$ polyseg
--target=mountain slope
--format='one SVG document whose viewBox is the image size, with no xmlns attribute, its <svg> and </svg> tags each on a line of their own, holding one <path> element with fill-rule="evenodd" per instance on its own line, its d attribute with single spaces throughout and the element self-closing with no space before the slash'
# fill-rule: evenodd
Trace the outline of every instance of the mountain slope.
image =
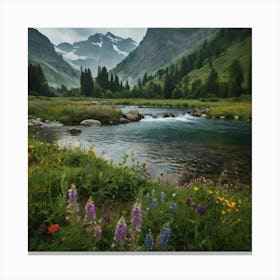
<svg viewBox="0 0 280 280">
<path fill-rule="evenodd" d="M 217 29 L 210 28 L 149 28 L 144 38 L 136 49 L 123 61 L 112 70 L 113 73 L 119 75 L 122 80 L 127 80 L 133 84 L 141 76 L 146 72 L 151 72 L 168 63 L 182 52 L 193 47 L 199 41 L 206 38 Z"/>
<path fill-rule="evenodd" d="M 55 47 L 56 52 L 62 55 L 65 60 L 73 67 L 77 69 L 81 67 L 86 68 L 84 67 L 90 68 L 93 76 L 96 76 L 98 71 L 98 66 L 105 66 L 109 70 L 116 66 L 120 62 L 133 50 L 137 47 L 138 44 L 130 38 L 124 39 L 113 34 L 109 32 L 104 35 L 99 33 L 97 33 L 91 36 L 86 40 L 77 42 L 70 44 L 66 42 L 60 44 Z"/>
<path fill-rule="evenodd" d="M 47 80 L 50 86 L 55 87 L 59 87 L 63 84 L 68 87 L 77 87 L 79 84 L 79 71 L 73 69 L 69 64 L 65 62 L 61 56 L 56 53 L 53 45 L 47 37 L 42 34 L 37 30 L 33 28 L 28 28 L 28 63 L 35 64 L 40 64 L 43 70 Z"/>
</svg>

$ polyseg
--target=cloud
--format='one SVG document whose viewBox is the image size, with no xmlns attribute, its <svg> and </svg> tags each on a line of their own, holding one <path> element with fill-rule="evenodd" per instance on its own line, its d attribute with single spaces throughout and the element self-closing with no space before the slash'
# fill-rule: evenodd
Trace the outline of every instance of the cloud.
<svg viewBox="0 0 280 280">
<path fill-rule="evenodd" d="M 37 29 L 43 34 L 49 38 L 52 43 L 56 45 L 63 42 L 67 42 L 71 43 L 83 40 L 87 40 L 88 37 L 96 33 L 100 33 L 105 34 L 108 32 L 110 32 L 118 36 L 125 38 L 131 37 L 133 39 L 137 42 L 141 41 L 146 33 L 147 28 L 38 28 L 34 27 Z"/>
</svg>

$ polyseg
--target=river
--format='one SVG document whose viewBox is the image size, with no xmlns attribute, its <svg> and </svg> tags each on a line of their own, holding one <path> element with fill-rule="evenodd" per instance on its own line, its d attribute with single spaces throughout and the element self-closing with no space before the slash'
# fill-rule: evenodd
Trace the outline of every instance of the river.
<svg viewBox="0 0 280 280">
<path fill-rule="evenodd" d="M 146 162 L 148 174 L 153 178 L 157 177 L 161 180 L 182 185 L 189 182 L 193 178 L 200 176 L 216 180 L 220 177 L 221 173 L 227 174 L 229 180 L 237 180 L 251 187 L 251 123 L 243 121 L 238 121 L 203 119 L 191 116 L 187 113 L 188 109 L 154 108 L 137 108 L 133 106 L 128 106 L 119 108 L 125 113 L 135 108 L 146 117 L 139 122 L 109 126 L 91 127 L 74 126 L 82 130 L 81 135 L 73 136 L 67 132 L 67 127 L 44 127 L 38 129 L 38 137 L 51 142 L 55 142 L 63 146 L 80 146 L 86 149 L 94 146 L 97 155 L 101 155 L 108 160 L 112 159 L 118 163 L 122 161 L 124 154 L 130 155 L 134 154 L 135 162 Z M 172 113 L 176 117 L 159 117 L 166 113 Z M 131 163 L 130 156 L 127 164 Z"/>
</svg>

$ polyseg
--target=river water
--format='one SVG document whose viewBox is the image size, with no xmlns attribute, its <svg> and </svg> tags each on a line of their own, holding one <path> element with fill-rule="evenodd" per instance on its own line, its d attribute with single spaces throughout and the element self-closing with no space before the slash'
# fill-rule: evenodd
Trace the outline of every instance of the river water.
<svg viewBox="0 0 280 280">
<path fill-rule="evenodd" d="M 131 155 L 133 152 L 136 162 L 146 162 L 148 174 L 152 177 L 157 177 L 164 181 L 172 182 L 182 185 L 199 176 L 204 176 L 211 179 L 218 179 L 222 173 L 228 175 L 230 179 L 238 180 L 247 185 L 251 186 L 251 123 L 240 121 L 214 120 L 193 117 L 187 113 L 188 110 L 164 108 L 138 108 L 131 106 L 119 108 L 125 113 L 135 108 L 146 117 L 139 122 L 109 126 L 91 127 L 74 126 L 82 130 L 81 135 L 73 136 L 67 132 L 67 127 L 46 127 L 38 129 L 38 137 L 64 146 L 80 146 L 86 149 L 94 146 L 97 155 L 101 155 L 108 160 L 112 159 L 118 163 L 123 161 L 124 154 Z M 176 117 L 160 117 L 166 113 L 172 113 Z M 131 162 L 130 157 L 127 164 Z"/>
</svg>

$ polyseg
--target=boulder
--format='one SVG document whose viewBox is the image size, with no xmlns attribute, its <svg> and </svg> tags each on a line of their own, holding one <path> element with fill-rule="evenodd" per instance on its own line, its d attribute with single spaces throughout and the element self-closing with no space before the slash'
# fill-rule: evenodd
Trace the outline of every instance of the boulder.
<svg viewBox="0 0 280 280">
<path fill-rule="evenodd" d="M 234 118 L 234 120 L 239 120 L 239 116 L 237 115 L 235 115 Z"/>
<path fill-rule="evenodd" d="M 87 119 L 82 121 L 81 122 L 80 124 L 84 126 L 100 126 L 103 124 L 98 120 L 91 119 Z"/>
<path fill-rule="evenodd" d="M 81 130 L 76 128 L 70 128 L 66 130 L 72 135 L 77 135 L 81 133 Z"/>
<path fill-rule="evenodd" d="M 202 113 L 200 117 L 205 119 L 209 116 L 208 115 L 204 113 L 203 115 Z"/>
<path fill-rule="evenodd" d="M 163 116 L 163 118 L 171 117 L 175 117 L 174 114 L 170 113 L 165 113 Z"/>
<path fill-rule="evenodd" d="M 125 124 L 131 122 L 126 118 L 120 118 L 119 121 L 120 123 Z"/>
<path fill-rule="evenodd" d="M 225 119 L 225 116 L 220 116 L 220 119 Z"/>
<path fill-rule="evenodd" d="M 137 114 L 128 113 L 126 116 L 126 120 L 127 119 L 130 121 L 139 121 L 140 120 L 140 116 Z"/>
</svg>

